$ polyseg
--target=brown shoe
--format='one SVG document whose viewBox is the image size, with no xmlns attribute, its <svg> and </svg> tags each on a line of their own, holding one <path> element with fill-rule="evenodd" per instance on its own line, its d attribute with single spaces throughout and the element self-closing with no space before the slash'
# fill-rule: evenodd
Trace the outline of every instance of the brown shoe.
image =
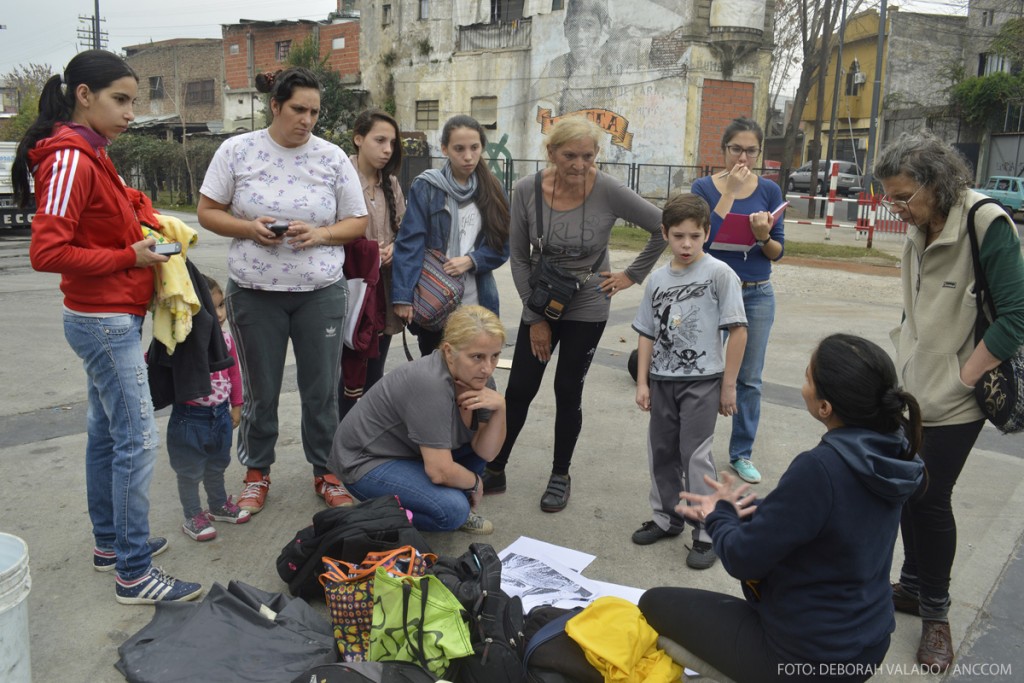
<svg viewBox="0 0 1024 683">
<path fill-rule="evenodd" d="M 920 616 L 919 609 L 919 598 L 907 592 L 900 583 L 892 583 L 892 597 L 894 609 L 899 612 L 910 614 L 916 616 Z"/>
<path fill-rule="evenodd" d="M 936 673 L 945 672 L 951 664 L 954 657 L 954 653 L 949 622 L 930 620 L 922 620 L 922 634 L 920 644 L 917 653 L 917 662 L 922 665 L 928 667 L 931 672 Z"/>
</svg>

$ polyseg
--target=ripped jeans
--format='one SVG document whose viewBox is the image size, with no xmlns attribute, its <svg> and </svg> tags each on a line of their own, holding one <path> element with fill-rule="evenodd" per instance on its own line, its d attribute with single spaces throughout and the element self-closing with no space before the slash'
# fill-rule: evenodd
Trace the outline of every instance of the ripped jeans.
<svg viewBox="0 0 1024 683">
<path fill-rule="evenodd" d="M 145 574 L 150 568 L 149 527 L 149 490 L 158 444 L 158 436 L 141 344 L 142 317 L 126 314 L 103 317 L 82 316 L 64 310 L 64 334 L 72 349 L 82 359 L 87 378 L 88 401 L 87 418 L 86 475 L 87 498 L 96 549 L 116 552 L 116 571 L 123 580 L 132 580 Z"/>
</svg>

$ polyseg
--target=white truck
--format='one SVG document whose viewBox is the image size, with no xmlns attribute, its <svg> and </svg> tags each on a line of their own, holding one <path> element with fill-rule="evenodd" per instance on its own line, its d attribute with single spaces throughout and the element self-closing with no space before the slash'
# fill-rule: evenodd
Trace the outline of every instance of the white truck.
<svg viewBox="0 0 1024 683">
<path fill-rule="evenodd" d="M 0 230 L 4 230 L 17 228 L 26 229 L 30 227 L 34 212 L 34 205 L 24 209 L 19 208 L 14 204 L 13 189 L 11 182 L 11 170 L 14 160 L 18 142 L 0 141 Z"/>
</svg>

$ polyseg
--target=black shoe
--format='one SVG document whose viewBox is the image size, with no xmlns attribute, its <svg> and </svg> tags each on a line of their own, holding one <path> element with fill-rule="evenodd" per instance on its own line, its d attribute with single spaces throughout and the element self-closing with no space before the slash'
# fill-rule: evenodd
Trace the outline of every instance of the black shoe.
<svg viewBox="0 0 1024 683">
<path fill-rule="evenodd" d="M 484 495 L 501 493 L 505 492 L 507 487 L 505 470 L 496 471 L 486 467 L 481 475 L 483 486 Z"/>
<path fill-rule="evenodd" d="M 709 568 L 714 565 L 717 559 L 717 555 L 714 551 L 711 543 L 699 541 L 694 541 L 692 547 L 687 554 L 686 565 L 691 568 L 700 570 Z"/>
<path fill-rule="evenodd" d="M 570 496 L 571 480 L 569 475 L 551 474 L 546 490 L 541 499 L 540 506 L 543 512 L 558 512 L 564 509 L 567 505 L 568 500 Z"/>
<path fill-rule="evenodd" d="M 652 520 L 646 522 L 637 530 L 632 535 L 632 542 L 638 545 L 650 545 L 664 538 L 677 536 L 678 534 L 669 532 L 662 529 Z"/>
</svg>

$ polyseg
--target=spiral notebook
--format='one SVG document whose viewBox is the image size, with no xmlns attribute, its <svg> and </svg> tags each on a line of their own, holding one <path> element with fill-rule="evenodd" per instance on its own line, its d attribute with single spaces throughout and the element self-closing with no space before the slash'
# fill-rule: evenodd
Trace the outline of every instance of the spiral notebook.
<svg viewBox="0 0 1024 683">
<path fill-rule="evenodd" d="M 750 227 L 750 218 L 748 214 L 728 213 L 715 236 L 710 248 L 728 251 L 747 251 L 755 245 L 756 239 Z M 771 224 L 774 225 L 790 203 L 788 201 L 783 203 L 771 212 Z"/>
</svg>

